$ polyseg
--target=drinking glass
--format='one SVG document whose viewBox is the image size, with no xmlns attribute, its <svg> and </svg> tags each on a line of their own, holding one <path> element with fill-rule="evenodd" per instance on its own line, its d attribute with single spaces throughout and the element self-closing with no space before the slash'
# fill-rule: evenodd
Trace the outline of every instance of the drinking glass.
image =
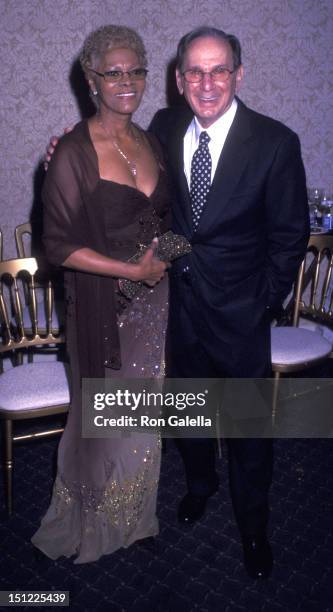
<svg viewBox="0 0 333 612">
<path fill-rule="evenodd" d="M 310 218 L 310 222 L 312 227 L 317 227 L 321 225 L 321 217 L 322 215 L 321 210 L 321 206 L 320 208 L 322 198 L 324 191 L 322 188 L 308 188 L 308 198 Z"/>
</svg>

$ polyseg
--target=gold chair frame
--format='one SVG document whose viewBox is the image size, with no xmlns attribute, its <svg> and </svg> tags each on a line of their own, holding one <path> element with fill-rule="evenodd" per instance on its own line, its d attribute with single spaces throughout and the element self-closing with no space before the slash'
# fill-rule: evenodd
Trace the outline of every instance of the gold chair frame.
<svg viewBox="0 0 333 612">
<path fill-rule="evenodd" d="M 30 222 L 26 222 L 17 226 L 14 233 L 17 252 L 19 258 L 26 258 L 27 256 L 26 250 L 24 244 L 24 234 L 28 234 L 31 238 L 32 234 L 32 227 Z"/>
<path fill-rule="evenodd" d="M 52 276 L 49 266 L 43 261 L 38 261 L 34 258 L 25 258 L 0 262 L 0 312 L 2 327 L 2 344 L 0 344 L 0 354 L 1 366 L 3 356 L 16 354 L 24 349 L 43 346 L 65 344 L 65 337 L 62 331 L 54 332 L 52 328 L 52 314 L 54 306 Z M 5 475 L 6 497 L 8 513 L 11 514 L 13 505 L 12 501 L 13 491 L 12 487 L 13 467 L 13 443 L 56 435 L 62 432 L 64 428 L 60 427 L 21 435 L 13 435 L 13 421 L 42 417 L 66 413 L 69 408 L 69 403 L 54 405 L 48 405 L 34 409 L 16 409 L 12 411 L 0 407 L 0 417 L 4 423 L 5 451 Z M 41 274 L 46 287 L 45 296 L 46 322 L 46 329 L 40 330 L 38 323 L 38 308 L 42 306 L 36 300 L 36 286 L 38 282 L 36 278 Z M 29 306 L 31 321 L 28 327 L 24 325 L 23 314 L 24 292 L 20 282 L 25 283 L 25 290 L 29 292 Z M 10 306 L 14 309 L 16 325 L 12 325 L 12 318 L 9 310 Z M 16 368 L 25 367 L 17 364 Z M 12 295 L 12 299 L 8 300 L 10 294 Z"/>
<path fill-rule="evenodd" d="M 17 226 L 14 233 L 17 253 L 19 258 L 26 258 L 30 257 L 30 252 L 28 255 L 24 242 L 24 236 L 29 235 L 31 241 L 33 232 L 32 230 L 32 226 L 30 222 L 26 222 Z M 57 315 L 57 319 L 59 319 L 59 326 L 61 327 L 63 324 L 62 318 L 63 316 L 63 308 L 61 308 L 61 316 L 58 311 L 63 301 L 56 297 L 55 302 L 58 306 L 58 310 L 56 307 L 54 310 Z M 44 288 L 43 284 L 35 283 L 35 288 L 38 289 L 38 297 L 40 296 L 40 292 L 43 292 Z M 51 353 L 55 352 L 57 348 L 53 346 L 48 346 L 43 348 Z M 29 307 L 29 296 L 28 292 L 25 287 L 25 302 L 27 307 Z M 32 363 L 33 357 L 32 352 L 28 352 L 28 361 Z"/>
</svg>

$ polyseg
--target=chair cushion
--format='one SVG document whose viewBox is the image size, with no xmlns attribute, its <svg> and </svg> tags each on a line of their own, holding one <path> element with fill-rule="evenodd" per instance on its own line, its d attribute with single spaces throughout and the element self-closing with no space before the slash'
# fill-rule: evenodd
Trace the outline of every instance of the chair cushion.
<svg viewBox="0 0 333 612">
<path fill-rule="evenodd" d="M 333 345 L 333 329 L 322 323 L 315 322 L 311 320 L 300 317 L 299 322 L 299 327 L 302 328 L 311 330 L 321 334 L 325 338 Z"/>
<path fill-rule="evenodd" d="M 32 410 L 50 406 L 55 406 L 69 403 L 70 399 L 69 384 L 69 365 L 58 361 L 48 361 L 46 362 L 39 362 L 17 366 L 12 368 L 0 375 L 0 410 L 5 411 Z"/>
<path fill-rule="evenodd" d="M 300 364 L 328 356 L 332 350 L 332 344 L 320 334 L 310 330 L 296 327 L 275 327 L 271 328 L 271 346 L 272 364 L 289 365 L 295 365 Z"/>
</svg>

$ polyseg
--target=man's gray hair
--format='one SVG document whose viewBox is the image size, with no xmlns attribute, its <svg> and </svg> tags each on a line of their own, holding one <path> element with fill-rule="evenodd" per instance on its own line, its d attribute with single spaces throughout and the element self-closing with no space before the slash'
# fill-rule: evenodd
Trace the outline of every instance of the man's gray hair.
<svg viewBox="0 0 333 612">
<path fill-rule="evenodd" d="M 241 66 L 241 46 L 239 40 L 235 35 L 226 33 L 222 30 L 208 26 L 201 26 L 189 32 L 183 36 L 179 42 L 177 50 L 177 67 L 181 72 L 183 68 L 184 57 L 189 46 L 195 39 L 205 37 L 211 37 L 220 39 L 229 44 L 231 48 L 233 57 L 233 69 L 235 70 Z"/>
</svg>

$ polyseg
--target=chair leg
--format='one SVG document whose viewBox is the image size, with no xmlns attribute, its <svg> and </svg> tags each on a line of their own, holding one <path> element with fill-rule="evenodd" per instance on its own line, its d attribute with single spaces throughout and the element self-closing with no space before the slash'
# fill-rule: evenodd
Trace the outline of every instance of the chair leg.
<svg viewBox="0 0 333 612">
<path fill-rule="evenodd" d="M 5 427 L 5 476 L 6 498 L 7 509 L 8 515 L 12 514 L 13 505 L 12 501 L 13 497 L 12 487 L 13 475 L 12 473 L 13 469 L 13 448 L 12 425 L 12 421 L 7 419 L 4 423 Z"/>
<path fill-rule="evenodd" d="M 278 393 L 279 387 L 280 373 L 275 371 L 274 376 L 273 396 L 272 403 L 272 424 L 273 428 L 275 426 L 276 416 L 277 407 Z"/>
<path fill-rule="evenodd" d="M 24 360 L 23 357 L 23 352 L 21 351 L 16 351 L 14 356 L 13 359 L 13 363 L 14 367 L 19 365 L 23 365 Z"/>
</svg>

